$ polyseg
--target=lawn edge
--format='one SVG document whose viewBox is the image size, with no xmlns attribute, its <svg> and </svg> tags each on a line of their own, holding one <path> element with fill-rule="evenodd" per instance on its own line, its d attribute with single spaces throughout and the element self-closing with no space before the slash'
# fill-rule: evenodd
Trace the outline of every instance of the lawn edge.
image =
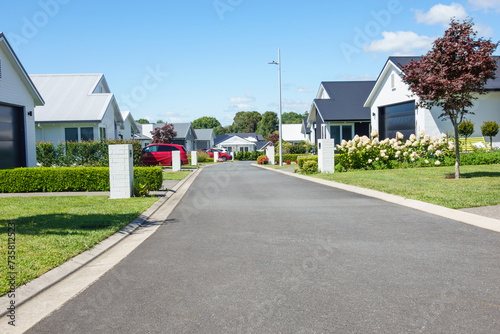
<svg viewBox="0 0 500 334">
<path fill-rule="evenodd" d="M 376 190 L 350 185 L 299 174 L 292 173 L 276 169 L 268 168 L 264 166 L 256 164 L 251 164 L 253 166 L 276 172 L 293 177 L 313 182 L 335 188 L 383 200 L 392 203 L 407 207 L 453 220 L 470 225 L 500 233 L 500 220 L 445 207 L 417 200 L 410 199 Z"/>
</svg>

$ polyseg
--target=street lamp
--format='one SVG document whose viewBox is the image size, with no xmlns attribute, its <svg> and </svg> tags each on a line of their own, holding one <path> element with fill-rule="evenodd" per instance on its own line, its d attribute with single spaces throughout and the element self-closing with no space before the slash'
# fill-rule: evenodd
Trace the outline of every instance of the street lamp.
<svg viewBox="0 0 500 334">
<path fill-rule="evenodd" d="M 272 61 L 267 64 L 278 65 L 278 69 L 279 89 L 279 165 L 282 166 L 282 107 L 281 86 L 281 66 L 280 53 L 280 49 L 278 49 L 278 62 Z"/>
</svg>

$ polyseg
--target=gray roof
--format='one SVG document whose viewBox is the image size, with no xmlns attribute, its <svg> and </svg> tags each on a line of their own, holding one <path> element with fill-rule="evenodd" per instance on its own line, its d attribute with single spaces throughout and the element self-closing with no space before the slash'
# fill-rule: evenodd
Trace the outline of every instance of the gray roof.
<svg viewBox="0 0 500 334">
<path fill-rule="evenodd" d="M 107 87 L 103 74 L 46 74 L 44 75 L 30 75 L 31 79 L 44 97 L 46 102 L 44 106 L 37 107 L 37 111 L 35 117 L 35 122 L 64 122 L 101 121 L 110 104 L 114 103 L 118 112 L 115 116 L 118 119 L 122 119 L 113 94 L 109 92 L 99 93 L 93 92 L 101 81 Z"/>
<path fill-rule="evenodd" d="M 187 140 L 197 139 L 197 137 L 191 123 L 172 123 L 174 127 L 174 131 L 178 132 L 177 133 L 176 139 L 189 139 Z M 190 131 L 191 129 L 191 133 L 190 135 Z M 157 127 L 156 125 L 155 128 Z"/>
<path fill-rule="evenodd" d="M 363 107 L 364 103 L 375 85 L 375 81 L 338 81 L 334 82 L 322 82 L 322 85 L 330 97 L 330 99 L 315 99 L 314 104 L 323 121 L 340 121 L 363 120 L 370 120 L 370 108 Z"/>
<path fill-rule="evenodd" d="M 270 141 L 258 141 L 256 144 L 256 150 L 260 151 L 261 150 L 265 148 L 268 144 L 272 144 L 272 142 Z"/>
<path fill-rule="evenodd" d="M 236 135 L 240 137 L 241 138 L 248 138 L 250 137 L 255 139 L 258 141 L 262 141 L 264 140 L 263 135 L 259 134 L 258 135 L 254 133 L 227 133 L 226 135 L 232 136 L 230 135 Z"/>
<path fill-rule="evenodd" d="M 216 137 L 214 141 L 214 145 L 218 145 L 220 143 L 233 136 L 235 135 L 231 135 L 225 134 L 223 135 L 216 135 Z"/>
<path fill-rule="evenodd" d="M 304 130 L 305 128 L 305 134 L 310 134 L 311 132 L 310 126 L 309 128 L 308 126 L 307 117 L 304 117 L 302 121 L 302 126 Z"/>
<path fill-rule="evenodd" d="M 194 129 L 194 131 L 196 134 L 197 140 L 208 141 L 215 137 L 214 130 L 212 129 Z"/>
<path fill-rule="evenodd" d="M 418 61 L 423 58 L 419 56 L 393 56 L 388 58 L 388 61 L 392 61 L 400 70 L 406 65 L 413 60 Z M 486 82 L 485 89 L 488 90 L 500 90 L 500 56 L 492 56 L 496 59 L 498 68 L 497 67 L 496 77 L 495 79 L 491 79 Z"/>
</svg>

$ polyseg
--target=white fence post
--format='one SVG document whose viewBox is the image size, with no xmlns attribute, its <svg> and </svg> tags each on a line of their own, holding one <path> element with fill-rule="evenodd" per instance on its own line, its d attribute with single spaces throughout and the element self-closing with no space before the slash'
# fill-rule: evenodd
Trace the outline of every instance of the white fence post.
<svg viewBox="0 0 500 334">
<path fill-rule="evenodd" d="M 109 167 L 110 189 L 110 199 L 131 198 L 133 191 L 134 178 L 133 167 L 133 150 L 131 144 L 123 144 L 119 145 L 108 145 L 109 155 Z"/>
<path fill-rule="evenodd" d="M 191 165 L 195 165 L 194 166 L 198 165 L 198 152 L 196 151 L 191 151 Z"/>
<path fill-rule="evenodd" d="M 174 151 L 172 151 L 172 171 L 180 171 L 181 169 L 181 152 L 178 150 Z"/>
<path fill-rule="evenodd" d="M 318 139 L 318 170 L 322 173 L 334 173 L 335 161 L 334 163 L 335 146 L 334 139 Z"/>
<path fill-rule="evenodd" d="M 215 152 L 214 153 L 214 162 L 218 162 L 217 161 L 219 158 L 219 152 L 217 151 Z"/>
<path fill-rule="evenodd" d="M 275 147 L 273 146 L 268 146 L 266 149 L 266 156 L 267 156 L 269 160 L 269 164 L 274 165 L 275 163 Z"/>
</svg>

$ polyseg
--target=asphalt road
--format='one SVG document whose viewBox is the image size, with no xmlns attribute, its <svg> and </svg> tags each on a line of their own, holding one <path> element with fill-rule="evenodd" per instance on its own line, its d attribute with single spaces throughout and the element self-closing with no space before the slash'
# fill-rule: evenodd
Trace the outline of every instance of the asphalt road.
<svg viewBox="0 0 500 334">
<path fill-rule="evenodd" d="M 29 333 L 422 333 L 499 333 L 500 324 L 500 234 L 396 205 L 235 162 L 204 169 L 167 221 L 148 239 L 98 281 L 32 328 Z"/>
</svg>

